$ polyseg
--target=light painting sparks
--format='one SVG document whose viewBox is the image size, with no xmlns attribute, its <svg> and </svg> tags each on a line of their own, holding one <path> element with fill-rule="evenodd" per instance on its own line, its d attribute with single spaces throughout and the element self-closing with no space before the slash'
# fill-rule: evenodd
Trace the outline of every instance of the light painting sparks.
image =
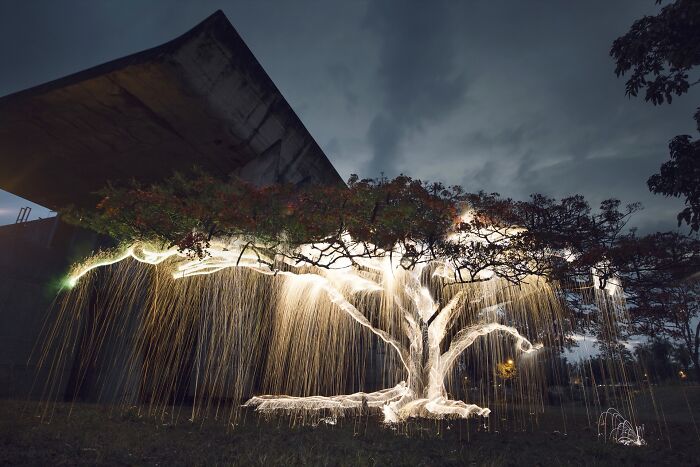
<svg viewBox="0 0 700 467">
<path fill-rule="evenodd" d="M 512 350 L 526 354 L 535 352 L 543 346 L 531 343 L 512 326 L 496 322 L 475 323 L 456 332 L 446 350 L 440 350 L 448 331 L 467 307 L 464 301 L 465 293 L 477 293 L 487 285 L 463 285 L 446 304 L 441 305 L 422 278 L 426 266 L 433 269 L 431 277 L 455 276 L 448 264 L 419 265 L 409 270 L 397 266 L 402 258 L 362 258 L 360 270 L 349 264 L 337 269 L 312 268 L 307 272 L 276 271 L 261 263 L 260 258 L 236 242 L 213 241 L 204 258 L 192 259 L 174 248 L 159 250 L 150 245 L 134 244 L 112 256 L 100 255 L 75 268 L 67 282 L 74 287 L 92 270 L 115 265 L 129 258 L 148 265 L 164 265 L 174 280 L 221 274 L 226 270 L 243 268 L 265 276 L 285 278 L 288 292 L 282 295 L 281 309 L 304 310 L 317 307 L 322 296 L 335 308 L 372 333 L 394 350 L 407 379 L 393 388 L 376 392 L 329 396 L 258 396 L 248 400 L 245 405 L 264 412 L 279 410 L 317 411 L 322 409 L 334 412 L 356 409 L 363 403 L 371 408 L 381 408 L 387 423 L 405 420 L 412 417 L 469 417 L 474 415 L 487 416 L 490 409 L 449 399 L 445 383 L 457 360 L 477 339 L 498 334 L 514 340 Z M 384 318 L 371 318 L 371 305 L 358 302 L 356 298 L 365 296 L 370 301 L 373 294 L 384 295 Z M 304 246 L 306 254 L 315 260 L 315 249 Z M 397 321 L 386 330 L 381 324 L 388 319 Z M 544 291 L 548 290 L 541 281 L 532 281 Z M 270 259 L 285 262 L 284 257 Z M 284 352 L 285 348 L 281 347 L 275 351 Z"/>
</svg>

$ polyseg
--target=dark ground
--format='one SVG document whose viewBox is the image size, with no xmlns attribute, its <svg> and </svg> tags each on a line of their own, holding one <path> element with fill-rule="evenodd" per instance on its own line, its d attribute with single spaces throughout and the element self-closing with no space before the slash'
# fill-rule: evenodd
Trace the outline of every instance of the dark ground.
<svg viewBox="0 0 700 467">
<path fill-rule="evenodd" d="M 135 409 L 123 411 L 92 404 L 76 404 L 69 418 L 70 404 L 59 404 L 50 422 L 42 421 L 36 413 L 39 404 L 32 402 L 0 401 L 0 464 L 7 465 L 402 465 L 509 465 L 517 466 L 592 465 L 700 465 L 700 386 L 656 388 L 656 405 L 663 410 L 663 417 L 656 418 L 649 394 L 639 394 L 640 422 L 645 424 L 647 447 L 629 447 L 598 441 L 595 423 L 598 414 L 591 414 L 595 421 L 589 428 L 585 408 L 571 403 L 550 408 L 524 431 L 514 431 L 492 418 L 492 430 L 488 433 L 479 422 L 427 422 L 409 425 L 410 437 L 405 430 L 384 428 L 377 417 L 346 418 L 334 426 L 322 424 L 316 427 L 290 427 L 289 418 L 265 420 L 253 414 L 246 414 L 246 420 L 234 429 L 227 429 L 223 422 L 190 423 L 184 415 L 177 424 L 137 415 Z"/>
</svg>

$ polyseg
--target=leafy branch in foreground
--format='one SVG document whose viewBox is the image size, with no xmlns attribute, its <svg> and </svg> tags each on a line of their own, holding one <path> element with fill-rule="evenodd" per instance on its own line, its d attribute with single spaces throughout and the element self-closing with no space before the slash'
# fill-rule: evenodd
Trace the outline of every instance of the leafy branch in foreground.
<svg viewBox="0 0 700 467">
<path fill-rule="evenodd" d="M 629 73 L 626 83 L 626 95 L 636 97 L 641 91 L 645 91 L 645 101 L 658 105 L 672 102 L 674 96 L 680 96 L 688 92 L 691 87 L 700 83 L 700 79 L 691 78 L 690 74 L 700 63 L 700 3 L 696 0 L 676 0 L 662 8 L 656 16 L 646 16 L 634 22 L 629 31 L 614 41 L 610 53 L 616 63 L 615 73 L 619 77 Z M 686 206 L 677 216 L 679 226 L 684 222 L 690 226 L 692 232 L 700 232 L 700 141 L 694 140 L 688 135 L 678 135 L 669 142 L 670 159 L 661 166 L 660 172 L 650 177 L 647 183 L 653 193 L 671 197 L 684 197 Z M 700 107 L 693 116 L 700 132 Z M 663 0 L 657 0 L 658 5 Z"/>
</svg>

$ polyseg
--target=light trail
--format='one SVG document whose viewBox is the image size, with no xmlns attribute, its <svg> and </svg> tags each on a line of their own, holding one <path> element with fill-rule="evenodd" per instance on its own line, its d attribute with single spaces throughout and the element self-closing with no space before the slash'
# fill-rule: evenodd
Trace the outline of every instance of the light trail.
<svg viewBox="0 0 700 467">
<path fill-rule="evenodd" d="M 238 242 L 213 241 L 204 258 L 192 260 L 175 248 L 160 250 L 149 245 L 134 244 L 111 256 L 104 253 L 76 267 L 69 277 L 68 284 L 73 287 L 92 270 L 116 265 L 129 258 L 148 265 L 166 264 L 166 270 L 175 281 L 202 276 L 215 277 L 230 269 L 247 269 L 263 276 L 283 278 L 289 286 L 279 299 L 279 310 L 317 309 L 323 295 L 330 307 L 339 310 L 363 328 L 368 330 L 395 351 L 408 382 L 373 393 L 355 393 L 346 395 L 297 397 L 289 396 L 259 396 L 251 399 L 245 404 L 263 411 L 296 409 L 313 411 L 322 410 L 357 409 L 360 402 L 373 407 L 382 406 L 386 422 L 402 421 L 412 417 L 428 417 L 488 415 L 489 409 L 448 399 L 444 383 L 458 357 L 478 339 L 497 332 L 512 336 L 515 340 L 514 350 L 530 354 L 542 346 L 532 344 L 513 327 L 494 322 L 476 324 L 456 332 L 447 350 L 441 354 L 440 347 L 448 329 L 466 309 L 463 298 L 469 289 L 473 293 L 483 286 L 464 285 L 443 307 L 434 299 L 430 287 L 422 282 L 423 264 L 409 271 L 393 265 L 400 264 L 400 256 L 392 262 L 386 258 L 362 258 L 362 272 L 349 265 L 339 271 L 311 267 L 312 272 L 296 273 L 272 270 L 254 254 L 243 250 L 245 246 Z M 379 311 L 384 317 L 370 319 L 372 309 L 359 310 L 354 297 L 388 294 L 392 296 Z M 286 320 L 278 335 L 294 350 L 299 343 L 290 341 L 295 322 Z M 455 276 L 447 263 L 435 266 L 431 277 Z M 316 253 L 324 247 L 303 246 L 304 254 L 315 262 L 321 259 Z M 273 352 L 282 360 L 286 359 L 284 346 L 273 347 Z M 281 257 L 267 258 L 270 262 L 290 260 Z M 329 256 L 328 264 L 339 263 Z M 392 306 L 403 300 L 406 306 Z M 207 362 L 206 366 L 213 368 L 215 362 Z M 399 323 L 390 324 L 398 316 Z M 309 318 L 296 316 L 297 321 Z M 309 290 L 302 295 L 298 290 Z M 402 329 L 399 335 L 394 331 Z"/>
</svg>

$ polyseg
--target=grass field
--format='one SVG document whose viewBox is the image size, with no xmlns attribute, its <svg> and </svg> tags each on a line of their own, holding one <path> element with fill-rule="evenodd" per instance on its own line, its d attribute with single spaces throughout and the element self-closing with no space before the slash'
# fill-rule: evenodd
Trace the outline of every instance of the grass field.
<svg viewBox="0 0 700 467">
<path fill-rule="evenodd" d="M 481 421 L 426 421 L 395 429 L 384 427 L 376 415 L 339 419 L 337 425 L 291 426 L 288 416 L 266 420 L 250 412 L 235 429 L 219 421 L 190 423 L 184 415 L 174 424 L 169 416 L 164 420 L 138 416 L 135 409 L 123 410 L 91 404 L 75 404 L 69 417 L 70 404 L 58 404 L 50 421 L 42 420 L 37 414 L 39 405 L 34 402 L 0 401 L 0 464 L 15 465 L 415 465 L 505 465 L 522 466 L 589 465 L 700 465 L 700 386 L 656 388 L 654 405 L 646 393 L 639 396 L 640 422 L 645 424 L 647 447 L 629 447 L 602 442 L 598 439 L 596 427 L 589 424 L 585 409 L 573 403 L 545 408 L 544 412 L 523 426 L 522 420 L 509 429 L 507 422 L 491 420 L 491 430 L 485 430 Z"/>
</svg>

